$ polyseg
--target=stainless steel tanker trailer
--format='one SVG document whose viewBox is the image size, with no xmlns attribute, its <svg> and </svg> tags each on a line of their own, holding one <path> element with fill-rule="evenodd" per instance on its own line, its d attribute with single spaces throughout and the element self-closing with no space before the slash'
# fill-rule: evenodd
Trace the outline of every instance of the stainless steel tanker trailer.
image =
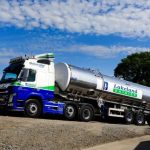
<svg viewBox="0 0 150 150">
<path fill-rule="evenodd" d="M 59 63 L 55 65 L 55 80 L 57 87 L 54 93 L 62 98 L 63 98 L 66 105 L 64 112 L 66 118 L 71 120 L 78 116 L 82 121 L 88 121 L 92 120 L 94 115 L 98 114 L 105 119 L 111 117 L 124 118 L 127 124 L 134 123 L 138 125 L 144 125 L 146 120 L 150 125 L 150 87 L 148 87 L 137 84 L 123 80 L 112 77 L 107 76 L 95 71 L 88 69 L 81 68 L 69 65 L 65 63 Z"/>
</svg>

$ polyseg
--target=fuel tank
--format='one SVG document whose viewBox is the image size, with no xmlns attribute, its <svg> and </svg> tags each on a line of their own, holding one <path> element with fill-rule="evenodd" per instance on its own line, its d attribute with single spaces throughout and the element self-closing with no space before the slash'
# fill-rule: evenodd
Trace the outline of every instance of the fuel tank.
<svg viewBox="0 0 150 150">
<path fill-rule="evenodd" d="M 69 92 L 78 95 L 97 98 L 101 97 L 104 99 L 108 100 L 121 102 L 122 101 L 126 101 L 126 103 L 134 102 L 139 101 L 139 102 L 144 101 L 145 101 L 150 104 L 150 87 L 148 87 L 137 84 L 123 80 L 118 79 L 114 77 L 111 77 L 97 73 L 94 72 L 89 69 L 85 69 L 69 65 L 65 63 L 59 63 L 55 65 L 55 76 L 56 82 L 61 90 L 65 92 Z"/>
</svg>

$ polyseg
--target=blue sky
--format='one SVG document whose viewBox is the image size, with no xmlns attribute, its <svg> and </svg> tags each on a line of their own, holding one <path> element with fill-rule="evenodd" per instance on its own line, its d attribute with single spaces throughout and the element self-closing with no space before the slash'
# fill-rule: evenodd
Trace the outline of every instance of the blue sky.
<svg viewBox="0 0 150 150">
<path fill-rule="evenodd" d="M 87 68 L 99 69 L 102 73 L 113 76 L 113 71 L 121 59 L 132 53 L 146 51 L 150 51 L 150 28 L 149 24 L 150 20 L 150 0 L 143 0 L 142 2 L 139 0 L 108 0 L 110 1 L 102 0 L 31 0 L 0 0 L 0 73 L 8 63 L 10 58 L 22 55 L 32 55 L 49 52 L 53 52 L 55 55 L 55 62 L 66 62 L 70 64 Z"/>
</svg>

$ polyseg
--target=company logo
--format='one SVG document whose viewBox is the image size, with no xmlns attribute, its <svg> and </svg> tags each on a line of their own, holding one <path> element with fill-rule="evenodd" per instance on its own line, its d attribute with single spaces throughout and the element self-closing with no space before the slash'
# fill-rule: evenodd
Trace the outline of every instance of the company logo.
<svg viewBox="0 0 150 150">
<path fill-rule="evenodd" d="M 137 90 L 129 88 L 130 87 L 123 87 L 125 86 L 115 84 L 113 90 L 113 92 L 119 94 L 131 97 L 137 98 Z"/>
<path fill-rule="evenodd" d="M 25 83 L 25 86 L 31 87 L 35 87 L 35 84 L 33 84 Z"/>
</svg>

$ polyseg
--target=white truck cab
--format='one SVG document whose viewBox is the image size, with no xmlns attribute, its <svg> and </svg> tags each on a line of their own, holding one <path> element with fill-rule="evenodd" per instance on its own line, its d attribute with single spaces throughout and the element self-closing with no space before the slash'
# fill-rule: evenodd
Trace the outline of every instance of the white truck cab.
<svg viewBox="0 0 150 150">
<path fill-rule="evenodd" d="M 28 116 L 34 117 L 38 117 L 40 114 L 45 113 L 59 114 L 63 114 L 63 103 L 55 102 L 53 100 L 54 96 L 55 84 L 55 78 L 54 61 L 54 56 L 51 52 L 47 54 L 38 55 L 31 57 L 24 57 L 26 58 L 19 57 L 10 60 L 10 63 L 8 67 L 4 69 L 4 71 L 0 84 L 0 106 L 7 107 L 7 109 L 17 111 L 25 111 Z"/>
</svg>

